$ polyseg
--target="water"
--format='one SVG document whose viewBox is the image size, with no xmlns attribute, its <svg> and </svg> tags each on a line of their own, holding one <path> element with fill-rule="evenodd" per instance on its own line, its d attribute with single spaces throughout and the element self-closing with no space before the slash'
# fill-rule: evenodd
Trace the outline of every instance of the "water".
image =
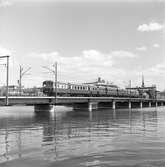
<svg viewBox="0 0 165 167">
<path fill-rule="evenodd" d="M 0 167 L 47 167 L 59 166 L 64 167 L 86 167 L 90 166 L 95 167 L 105 167 L 109 166 L 118 167 L 129 166 L 146 167 L 165 166 L 165 107 L 152 108 L 136 109 L 130 110 L 126 109 L 122 109 L 114 111 L 110 109 L 100 109 L 97 111 L 90 112 L 86 111 L 74 111 L 70 108 L 62 107 L 57 107 L 56 112 L 52 112 L 43 114 L 35 114 L 32 107 L 14 106 L 16 107 L 0 107 Z"/>
</svg>

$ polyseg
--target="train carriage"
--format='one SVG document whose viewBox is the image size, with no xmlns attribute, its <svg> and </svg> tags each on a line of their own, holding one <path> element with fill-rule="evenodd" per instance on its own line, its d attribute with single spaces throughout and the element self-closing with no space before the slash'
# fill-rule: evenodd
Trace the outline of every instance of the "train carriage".
<svg viewBox="0 0 165 167">
<path fill-rule="evenodd" d="M 47 80 L 43 82 L 43 93 L 49 96 L 52 96 L 53 94 L 53 81 Z"/>
<path fill-rule="evenodd" d="M 107 91 L 106 87 L 100 86 L 98 86 L 97 89 L 97 95 L 100 96 L 106 96 L 107 95 Z"/>
<path fill-rule="evenodd" d="M 65 83 L 57 82 L 57 95 L 64 96 L 68 96 L 69 94 L 69 90 L 68 92 L 69 88 L 67 83 Z M 55 88 L 55 83 L 54 86 L 54 93 L 56 91 Z"/>
<path fill-rule="evenodd" d="M 84 96 L 82 95 L 86 96 L 89 95 L 90 92 L 88 86 L 87 85 L 75 84 L 68 84 L 70 85 L 69 89 L 70 87 L 69 93 L 71 96 L 75 96 L 77 95 Z"/>
<path fill-rule="evenodd" d="M 118 89 L 117 94 L 117 96 L 124 97 L 128 96 L 127 95 L 127 91 L 123 89 Z"/>
<path fill-rule="evenodd" d="M 57 85 L 56 89 L 53 81 L 48 80 L 43 82 L 43 93 L 49 96 L 54 96 L 57 88 L 57 96 L 84 96 L 88 97 L 93 96 L 101 96 L 118 97 L 132 97 L 136 98 L 139 97 L 139 92 L 136 90 L 130 90 L 120 89 L 116 86 L 114 87 L 99 85 L 95 86 L 97 85 L 79 84 L 75 84 L 58 82 Z"/>
<path fill-rule="evenodd" d="M 95 86 L 88 86 L 89 92 L 89 96 L 98 96 L 98 88 Z"/>
<path fill-rule="evenodd" d="M 117 89 L 115 88 L 108 87 L 107 90 L 107 96 L 117 96 Z"/>
</svg>

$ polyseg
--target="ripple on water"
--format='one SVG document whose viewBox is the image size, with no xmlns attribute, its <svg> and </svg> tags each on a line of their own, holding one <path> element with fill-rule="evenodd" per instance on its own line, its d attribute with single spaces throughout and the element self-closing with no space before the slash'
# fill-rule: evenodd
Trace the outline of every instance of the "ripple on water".
<svg viewBox="0 0 165 167">
<path fill-rule="evenodd" d="M 71 108 L 61 107 L 56 107 L 54 112 L 39 114 L 35 114 L 32 107 L 25 107 L 18 106 L 14 107 L 4 107 L 0 108 L 0 163 L 7 163 L 8 166 L 16 164 L 17 166 L 24 165 L 20 167 L 33 165 L 48 166 L 52 167 L 55 166 L 71 167 L 84 166 L 165 166 L 165 132 L 164 128 L 165 124 L 165 109 L 161 107 L 156 110 L 152 108 L 151 111 L 149 108 L 142 110 L 135 109 L 130 111 L 131 110 L 122 109 L 114 111 L 109 109 L 103 109 L 90 113 L 87 111 L 72 111 Z"/>
</svg>

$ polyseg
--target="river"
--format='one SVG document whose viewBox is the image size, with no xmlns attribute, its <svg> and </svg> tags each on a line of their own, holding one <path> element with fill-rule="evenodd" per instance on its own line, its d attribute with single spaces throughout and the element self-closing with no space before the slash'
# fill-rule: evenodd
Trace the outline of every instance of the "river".
<svg viewBox="0 0 165 167">
<path fill-rule="evenodd" d="M 63 167 L 86 167 L 90 166 L 95 167 L 123 167 L 127 166 L 146 167 L 165 166 L 165 107 L 134 109 L 130 110 L 126 109 L 119 109 L 115 110 L 109 109 L 101 109 L 91 112 L 83 110 L 75 111 L 70 108 L 59 106 L 61 107 L 56 107 L 50 112 L 35 114 L 33 106 L 13 106 L 11 107 L 0 107 L 0 167 Z"/>
</svg>

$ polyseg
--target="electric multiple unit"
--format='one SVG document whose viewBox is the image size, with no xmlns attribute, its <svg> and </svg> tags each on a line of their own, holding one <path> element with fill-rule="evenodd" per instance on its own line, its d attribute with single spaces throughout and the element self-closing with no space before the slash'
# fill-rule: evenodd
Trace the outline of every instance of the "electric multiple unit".
<svg viewBox="0 0 165 167">
<path fill-rule="evenodd" d="M 111 87 L 108 85 L 96 85 L 80 84 L 76 84 L 57 82 L 57 83 L 56 87 L 54 82 L 50 80 L 47 80 L 43 82 L 43 93 L 47 95 L 48 96 L 54 96 L 56 93 L 56 89 L 57 91 L 57 96 L 82 96 L 86 97 L 91 96 L 98 97 L 102 96 L 115 97 L 131 97 L 135 98 L 139 97 L 139 92 L 136 90 L 131 90 L 121 89 L 117 87 Z"/>
</svg>

